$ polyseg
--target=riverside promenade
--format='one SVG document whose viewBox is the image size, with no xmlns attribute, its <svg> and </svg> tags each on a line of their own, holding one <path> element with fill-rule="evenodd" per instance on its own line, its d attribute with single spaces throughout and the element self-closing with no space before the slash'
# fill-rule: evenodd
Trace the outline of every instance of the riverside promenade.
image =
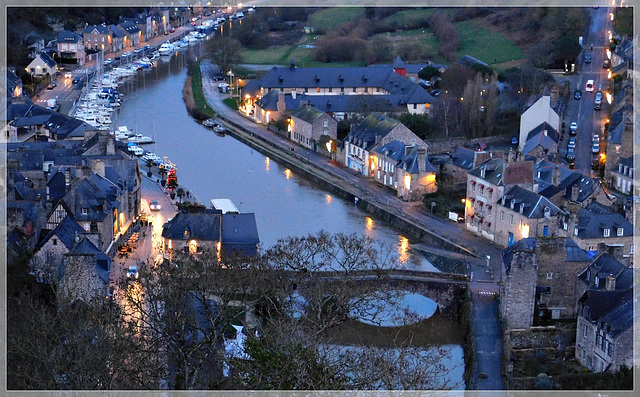
<svg viewBox="0 0 640 397">
<path fill-rule="evenodd" d="M 473 355 L 468 390 L 504 390 L 502 373 L 503 340 L 499 317 L 498 284 L 501 264 L 501 248 L 467 231 L 464 225 L 445 220 L 423 212 L 421 203 L 404 202 L 373 182 L 360 177 L 337 162 L 299 146 L 282 136 L 267 129 L 228 107 L 223 101 L 228 95 L 219 93 L 216 82 L 211 77 L 211 65 L 207 60 L 200 64 L 204 96 L 210 107 L 216 111 L 218 117 L 226 126 L 230 135 L 256 150 L 283 164 L 328 189 L 341 193 L 341 197 L 355 201 L 358 206 L 422 241 L 465 255 L 468 270 L 475 275 L 469 285 L 472 309 L 472 351 L 467 353 Z"/>
</svg>

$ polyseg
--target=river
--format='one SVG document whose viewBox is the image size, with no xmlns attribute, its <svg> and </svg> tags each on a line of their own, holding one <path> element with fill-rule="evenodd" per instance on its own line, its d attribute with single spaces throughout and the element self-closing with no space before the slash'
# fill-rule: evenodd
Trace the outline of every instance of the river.
<svg viewBox="0 0 640 397">
<path fill-rule="evenodd" d="M 202 42 L 180 52 L 171 57 L 160 57 L 157 67 L 140 72 L 121 87 L 124 100 L 116 120 L 116 126 L 126 126 L 144 135 L 151 135 L 157 143 L 144 148 L 169 159 L 178 166 L 178 181 L 183 188 L 192 192 L 208 207 L 212 198 L 230 198 L 241 212 L 254 212 L 263 248 L 269 248 L 280 239 L 290 236 L 303 236 L 324 230 L 333 233 L 343 233 L 369 236 L 385 249 L 390 249 L 407 269 L 438 271 L 428 260 L 410 250 L 412 241 L 382 221 L 372 218 L 349 202 L 334 196 L 267 157 L 255 151 L 229 136 L 221 137 L 194 121 L 188 114 L 182 98 L 182 90 L 187 74 L 187 60 L 198 55 Z"/>
</svg>

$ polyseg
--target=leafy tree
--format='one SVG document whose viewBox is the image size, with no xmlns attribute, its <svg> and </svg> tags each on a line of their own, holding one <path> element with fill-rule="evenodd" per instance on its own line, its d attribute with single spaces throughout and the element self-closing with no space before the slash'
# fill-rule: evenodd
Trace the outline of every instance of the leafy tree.
<svg viewBox="0 0 640 397">
<path fill-rule="evenodd" d="M 182 199 L 185 194 L 186 194 L 183 188 L 178 188 L 176 192 L 176 193 L 180 200 L 180 204 L 182 203 Z"/>
<path fill-rule="evenodd" d="M 440 77 L 441 73 L 439 69 L 433 66 L 429 65 L 421 70 L 418 74 L 418 77 L 426 81 L 429 81 L 436 77 Z"/>
<path fill-rule="evenodd" d="M 432 126 L 431 117 L 426 114 L 418 114 L 400 113 L 402 114 L 395 115 L 394 118 L 401 122 L 408 128 L 418 136 L 423 139 L 425 139 L 431 134 L 432 130 Z"/>
<path fill-rule="evenodd" d="M 241 43 L 236 39 L 225 36 L 216 38 L 215 40 L 209 40 L 206 45 L 205 50 L 207 54 L 214 64 L 217 64 L 224 73 L 228 71 L 232 65 L 240 63 L 242 59 L 241 52 Z"/>
<path fill-rule="evenodd" d="M 147 159 L 145 164 L 148 168 L 148 173 L 151 174 L 152 170 L 152 169 L 155 165 L 155 162 L 153 160 L 149 159 Z"/>
<path fill-rule="evenodd" d="M 553 52 L 553 58 L 556 64 L 572 63 L 575 60 L 582 50 L 582 48 L 575 37 L 564 36 L 555 42 Z"/>
</svg>

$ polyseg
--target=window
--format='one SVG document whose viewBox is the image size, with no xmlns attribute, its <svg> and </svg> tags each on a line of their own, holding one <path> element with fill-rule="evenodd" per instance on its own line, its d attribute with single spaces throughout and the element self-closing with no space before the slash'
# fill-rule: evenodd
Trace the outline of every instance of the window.
<svg viewBox="0 0 640 397">
<path fill-rule="evenodd" d="M 90 223 L 86 222 L 83 226 L 85 231 L 88 232 L 90 232 Z"/>
<path fill-rule="evenodd" d="M 83 215 L 87 215 L 88 213 L 88 208 L 84 208 L 84 206 L 81 210 Z"/>
<path fill-rule="evenodd" d="M 504 222 L 504 211 L 501 211 L 501 222 Z"/>
<path fill-rule="evenodd" d="M 53 240 L 52 238 L 52 243 L 54 246 L 57 245 L 57 240 L 55 237 Z"/>
<path fill-rule="evenodd" d="M 328 127 L 328 119 L 327 121 L 326 119 L 322 121 L 322 126 L 324 127 Z"/>
<path fill-rule="evenodd" d="M 611 357 L 613 353 L 613 344 L 611 343 L 609 343 L 608 348 L 607 354 Z"/>
<path fill-rule="evenodd" d="M 589 271 L 587 271 L 586 280 L 589 281 L 590 281 L 591 272 Z"/>
<path fill-rule="evenodd" d="M 305 88 L 304 91 L 306 93 L 308 93 L 308 88 Z"/>
<path fill-rule="evenodd" d="M 548 236 L 548 226 L 544 226 L 543 229 L 543 236 L 546 236 L 544 237 Z"/>
<path fill-rule="evenodd" d="M 317 93 L 320 93 L 321 91 L 320 87 L 317 87 Z"/>
<path fill-rule="evenodd" d="M 364 87 L 364 92 L 368 92 L 368 87 Z"/>
<path fill-rule="evenodd" d="M 632 254 L 634 253 L 634 245 L 632 244 L 630 244 L 629 253 Z"/>
<path fill-rule="evenodd" d="M 341 93 L 344 93 L 344 87 L 341 87 L 340 90 Z"/>
<path fill-rule="evenodd" d="M 578 236 L 579 231 L 577 227 L 575 228 L 574 229 L 574 235 L 577 236 Z"/>
<path fill-rule="evenodd" d="M 380 88 L 378 86 L 376 89 L 376 92 L 380 92 Z M 416 104 L 415 106 L 414 104 L 414 110 L 415 108 Z"/>
<path fill-rule="evenodd" d="M 189 237 L 189 232 L 190 231 L 186 230 L 184 232 L 184 237 Z"/>
<path fill-rule="evenodd" d="M 472 186 L 472 191 L 475 192 L 475 184 L 472 183 L 471 188 Z"/>
<path fill-rule="evenodd" d="M 329 87 L 328 92 L 332 92 L 332 87 Z"/>
<path fill-rule="evenodd" d="M 609 237 L 610 235 L 610 229 L 604 229 L 604 231 L 603 236 L 605 237 Z"/>
<path fill-rule="evenodd" d="M 586 355 L 586 350 L 584 349 L 582 349 L 582 355 L 581 355 L 583 360 L 585 359 Z"/>
<path fill-rule="evenodd" d="M 549 280 L 553 279 L 553 272 L 547 272 L 546 274 L 546 278 Z"/>
<path fill-rule="evenodd" d="M 624 229 L 622 228 L 617 228 L 617 236 L 623 236 L 624 234 Z"/>
<path fill-rule="evenodd" d="M 356 87 L 354 87 L 353 90 L 354 94 L 356 91 Z"/>
<path fill-rule="evenodd" d="M 596 345 L 599 345 L 600 343 L 601 336 L 598 330 L 596 333 Z"/>
<path fill-rule="evenodd" d="M 413 104 L 413 108 L 414 110 L 417 109 L 417 104 Z"/>
<path fill-rule="evenodd" d="M 563 224 L 563 230 L 566 230 L 564 231 L 568 230 L 568 224 L 569 223 L 565 222 Z"/>
<path fill-rule="evenodd" d="M 586 324 L 583 328 L 583 337 L 586 338 L 587 338 L 587 328 Z"/>
<path fill-rule="evenodd" d="M 514 217 L 515 216 L 511 215 L 510 220 L 510 225 L 513 226 L 514 222 Z"/>
<path fill-rule="evenodd" d="M 323 130 L 323 135 L 328 135 L 328 131 L 327 130 Z"/>
</svg>

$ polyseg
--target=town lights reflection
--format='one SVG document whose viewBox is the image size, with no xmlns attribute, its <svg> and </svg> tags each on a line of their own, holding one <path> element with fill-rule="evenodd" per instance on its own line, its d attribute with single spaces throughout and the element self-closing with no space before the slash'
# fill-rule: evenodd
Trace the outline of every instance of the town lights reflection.
<svg viewBox="0 0 640 397">
<path fill-rule="evenodd" d="M 365 217 L 365 220 L 366 230 L 370 231 L 373 230 L 374 224 L 374 223 L 373 219 L 369 217 Z"/>
<path fill-rule="evenodd" d="M 290 179 L 291 175 L 291 171 L 288 169 L 285 170 L 286 179 Z"/>
<path fill-rule="evenodd" d="M 398 246 L 399 260 L 399 261 L 403 263 L 407 261 L 409 257 L 408 253 L 409 247 L 409 240 L 403 236 L 399 236 L 400 241 Z"/>
<path fill-rule="evenodd" d="M 332 200 L 332 197 L 331 196 L 327 194 L 326 197 L 326 202 L 327 204 L 331 204 Z"/>
<path fill-rule="evenodd" d="M 267 172 L 270 171 L 270 159 L 271 158 L 267 157 L 265 159 L 265 168 Z"/>
</svg>

